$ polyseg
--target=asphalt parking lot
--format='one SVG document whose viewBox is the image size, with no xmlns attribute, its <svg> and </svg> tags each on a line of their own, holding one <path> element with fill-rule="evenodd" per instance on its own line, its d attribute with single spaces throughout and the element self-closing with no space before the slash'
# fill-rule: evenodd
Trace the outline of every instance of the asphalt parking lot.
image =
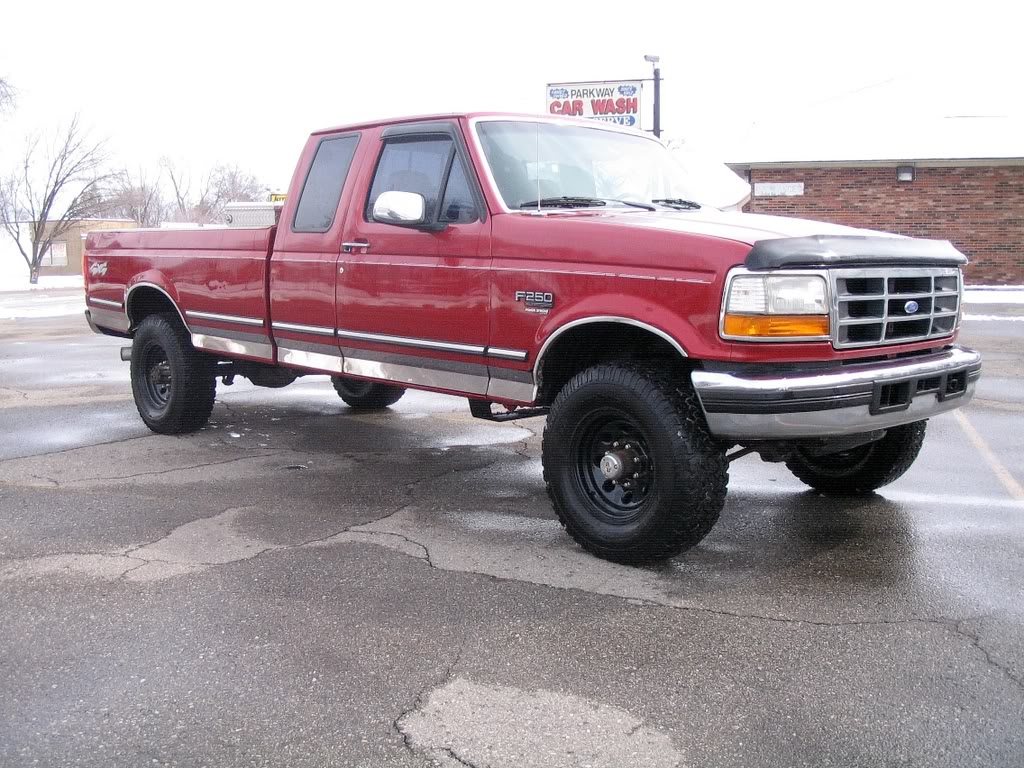
<svg viewBox="0 0 1024 768">
<path fill-rule="evenodd" d="M 987 355 L 977 398 L 966 410 L 933 419 L 922 456 L 905 477 L 868 500 L 829 500 L 805 489 L 783 467 L 749 457 L 732 464 L 729 502 L 718 526 L 698 548 L 662 566 L 636 569 L 587 556 L 561 530 L 546 499 L 540 473 L 540 419 L 501 425 L 472 420 L 464 401 L 413 391 L 387 413 L 358 416 L 344 406 L 325 378 L 309 377 L 281 391 L 222 385 L 210 427 L 189 437 L 151 435 L 136 415 L 118 340 L 94 336 L 77 315 L 0 320 L 0 764 L 14 766 L 659 766 L 1020 766 L 1024 749 L 1024 329 L 1019 307 L 986 305 L 991 320 L 966 321 L 961 341 Z"/>
</svg>

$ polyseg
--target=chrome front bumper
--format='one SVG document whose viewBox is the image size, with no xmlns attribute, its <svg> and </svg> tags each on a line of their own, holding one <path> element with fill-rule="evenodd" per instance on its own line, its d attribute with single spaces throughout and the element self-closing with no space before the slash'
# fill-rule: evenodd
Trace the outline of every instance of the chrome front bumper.
<svg viewBox="0 0 1024 768">
<path fill-rule="evenodd" d="M 779 366 L 793 371 L 774 375 L 761 366 L 735 366 L 718 370 L 697 370 L 692 373 L 692 381 L 703 408 L 712 435 L 740 441 L 827 437 L 856 434 L 918 421 L 961 406 L 971 400 L 981 367 L 981 354 L 963 347 L 954 347 L 931 354 L 887 361 L 802 370 L 796 365 Z"/>
</svg>

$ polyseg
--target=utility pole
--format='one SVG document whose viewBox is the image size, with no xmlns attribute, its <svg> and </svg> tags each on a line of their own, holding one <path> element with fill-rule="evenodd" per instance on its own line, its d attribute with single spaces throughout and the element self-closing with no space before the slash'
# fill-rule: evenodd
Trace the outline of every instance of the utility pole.
<svg viewBox="0 0 1024 768">
<path fill-rule="evenodd" d="M 653 133 L 657 139 L 661 137 L 661 102 L 660 95 L 661 87 L 660 56 L 656 55 L 645 55 L 643 59 L 653 65 L 654 100 L 653 107 Z"/>
</svg>

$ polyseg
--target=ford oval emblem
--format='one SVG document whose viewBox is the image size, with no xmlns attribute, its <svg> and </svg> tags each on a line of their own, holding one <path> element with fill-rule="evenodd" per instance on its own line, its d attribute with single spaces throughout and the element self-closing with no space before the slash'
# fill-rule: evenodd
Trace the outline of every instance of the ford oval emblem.
<svg viewBox="0 0 1024 768">
<path fill-rule="evenodd" d="M 912 314 L 916 313 L 920 309 L 918 301 L 909 300 L 904 305 L 904 309 L 907 314 Z"/>
</svg>

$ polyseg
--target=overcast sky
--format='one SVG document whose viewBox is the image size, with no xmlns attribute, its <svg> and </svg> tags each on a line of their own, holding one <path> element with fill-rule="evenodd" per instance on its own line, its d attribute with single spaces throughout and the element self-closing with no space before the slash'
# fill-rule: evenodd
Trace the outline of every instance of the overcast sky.
<svg viewBox="0 0 1024 768">
<path fill-rule="evenodd" d="M 18 110 L 0 125 L 0 166 L 9 167 L 26 131 L 51 128 L 78 111 L 96 136 L 105 137 L 120 164 L 155 166 L 162 154 L 183 159 L 197 169 L 225 161 L 251 170 L 272 187 L 286 188 L 298 150 L 310 130 L 368 118 L 467 109 L 543 111 L 545 82 L 648 77 L 644 53 L 660 54 L 663 68 L 663 123 L 666 137 L 683 137 L 721 156 L 733 154 L 755 124 L 792 126 L 793 135 L 828 132 L 840 143 L 854 132 L 924 115 L 1022 113 L 1020 34 L 1023 18 L 1017 2 L 966 2 L 747 3 L 525 2 L 274 2 L 82 2 L 7 0 L 0 35 L 0 73 L 18 88 Z"/>
</svg>

